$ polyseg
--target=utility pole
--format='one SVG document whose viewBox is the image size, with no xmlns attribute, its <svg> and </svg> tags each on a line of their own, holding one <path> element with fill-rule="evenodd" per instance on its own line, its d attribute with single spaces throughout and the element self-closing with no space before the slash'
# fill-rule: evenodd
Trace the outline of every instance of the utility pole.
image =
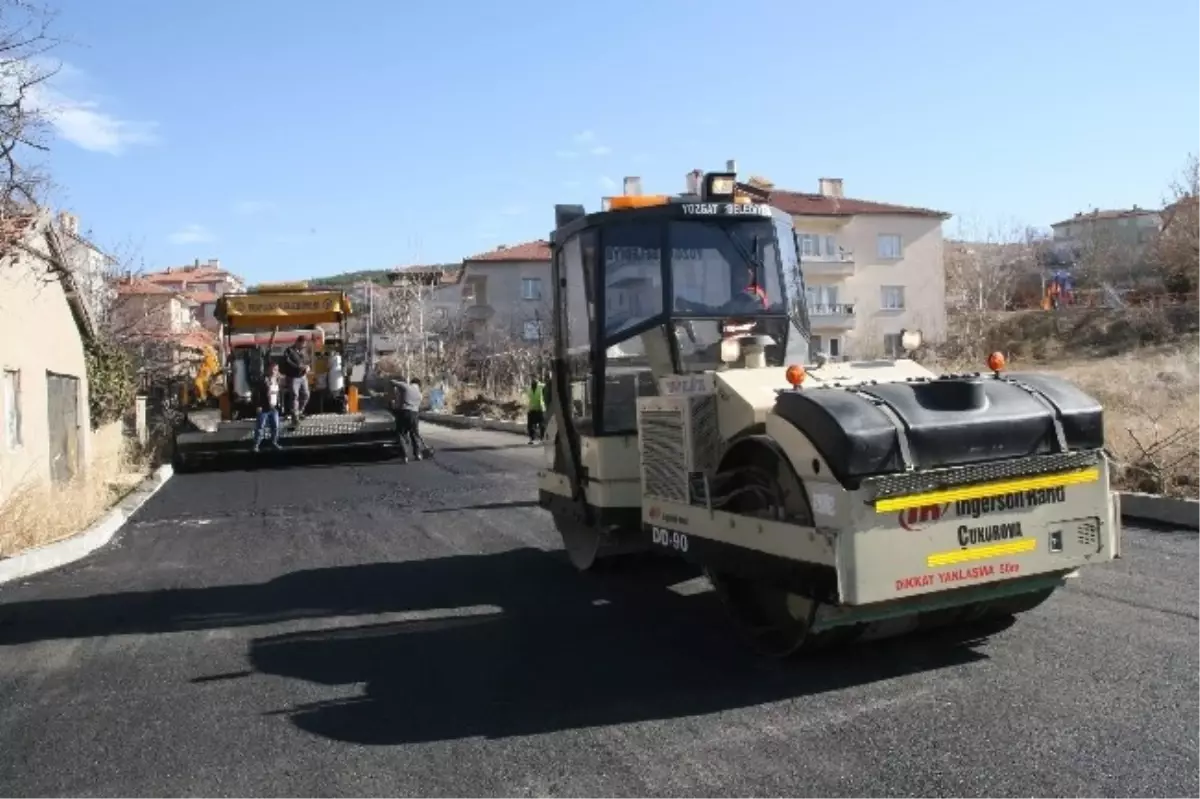
<svg viewBox="0 0 1200 799">
<path fill-rule="evenodd" d="M 373 290 L 374 282 L 369 280 L 367 283 L 368 301 L 368 312 L 366 338 L 367 353 L 366 356 L 366 377 L 373 377 L 374 373 L 374 367 L 373 324 L 374 317 L 373 302 Z"/>
</svg>

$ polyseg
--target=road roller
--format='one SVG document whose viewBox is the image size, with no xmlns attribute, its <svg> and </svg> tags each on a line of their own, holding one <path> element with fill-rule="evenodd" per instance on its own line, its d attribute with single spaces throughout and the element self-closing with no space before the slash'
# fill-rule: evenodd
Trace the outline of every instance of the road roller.
<svg viewBox="0 0 1200 799">
<path fill-rule="evenodd" d="M 925 628 L 1008 620 L 1041 604 L 1084 568 L 1120 557 L 1120 497 L 1111 489 L 1101 404 L 1071 383 L 1051 374 L 1011 372 L 998 352 L 969 374 L 935 374 L 917 361 L 922 332 L 904 330 L 902 358 L 840 361 L 812 351 L 803 265 L 791 216 L 770 204 L 770 193 L 728 171 L 690 172 L 684 194 L 644 194 L 636 177 L 593 213 L 578 205 L 557 205 L 552 233 L 553 359 L 543 466 L 539 471 L 539 502 L 552 516 L 574 569 L 614 568 L 648 552 L 683 558 L 701 569 L 751 645 L 767 656 L 786 657 L 864 639 L 890 637 Z"/>
</svg>

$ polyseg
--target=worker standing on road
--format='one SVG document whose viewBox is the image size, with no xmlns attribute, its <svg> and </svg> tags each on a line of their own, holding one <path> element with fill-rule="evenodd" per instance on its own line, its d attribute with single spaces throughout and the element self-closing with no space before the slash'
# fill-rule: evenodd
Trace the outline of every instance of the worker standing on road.
<svg viewBox="0 0 1200 799">
<path fill-rule="evenodd" d="M 257 414 L 255 426 L 253 451 L 258 453 L 268 423 L 271 429 L 271 448 L 277 450 L 282 449 L 279 442 L 280 424 L 279 411 L 282 380 L 278 363 L 272 362 L 268 367 L 267 371 L 253 387 Z"/>
<path fill-rule="evenodd" d="M 402 379 L 392 381 L 394 388 L 393 411 L 396 421 L 396 432 L 400 443 L 402 462 L 407 462 L 408 456 L 405 450 L 406 442 L 415 460 L 421 460 L 428 454 L 428 448 L 424 446 L 418 431 L 420 405 L 422 400 L 419 380 L 415 379 L 408 380 Z"/>
<path fill-rule="evenodd" d="M 307 377 L 309 366 L 307 354 L 305 351 L 306 337 L 298 336 L 292 345 L 286 348 L 283 354 L 283 373 L 288 379 L 290 383 L 290 411 L 293 427 L 298 425 L 309 400 L 309 391 Z"/>
<path fill-rule="evenodd" d="M 529 444 L 532 445 L 545 439 L 545 413 L 544 386 L 535 376 L 527 393 L 527 430 L 529 437 Z"/>
</svg>

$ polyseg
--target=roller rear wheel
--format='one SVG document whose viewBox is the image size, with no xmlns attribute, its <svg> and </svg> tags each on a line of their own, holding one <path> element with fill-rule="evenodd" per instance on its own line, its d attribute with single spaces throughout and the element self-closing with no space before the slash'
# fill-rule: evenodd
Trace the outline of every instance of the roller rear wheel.
<svg viewBox="0 0 1200 799">
<path fill-rule="evenodd" d="M 566 513 L 554 512 L 552 516 L 561 538 L 569 560 L 576 569 L 583 571 L 593 570 L 599 566 L 614 564 L 619 557 L 644 551 L 644 547 L 625 536 L 616 528 L 603 529 L 590 525 Z"/>
<path fill-rule="evenodd" d="M 629 531 L 613 526 L 604 527 L 588 524 L 583 518 L 569 511 L 554 510 L 551 514 L 562 541 L 569 560 L 578 571 L 589 571 L 601 566 L 611 566 L 619 562 L 623 556 L 644 552 L 647 548 L 635 531 Z M 553 470 L 561 474 L 567 473 L 561 454 L 555 440 Z"/>
</svg>

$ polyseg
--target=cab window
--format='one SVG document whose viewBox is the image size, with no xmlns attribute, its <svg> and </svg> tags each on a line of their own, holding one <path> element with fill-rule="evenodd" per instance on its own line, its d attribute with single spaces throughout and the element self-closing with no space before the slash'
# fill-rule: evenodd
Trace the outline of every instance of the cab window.
<svg viewBox="0 0 1200 799">
<path fill-rule="evenodd" d="M 622 333 L 662 313 L 663 309 L 663 290 L 661 248 L 661 226 L 652 224 L 631 222 L 608 226 L 602 232 L 604 279 L 604 334 L 607 340 L 619 339 Z"/>
</svg>

